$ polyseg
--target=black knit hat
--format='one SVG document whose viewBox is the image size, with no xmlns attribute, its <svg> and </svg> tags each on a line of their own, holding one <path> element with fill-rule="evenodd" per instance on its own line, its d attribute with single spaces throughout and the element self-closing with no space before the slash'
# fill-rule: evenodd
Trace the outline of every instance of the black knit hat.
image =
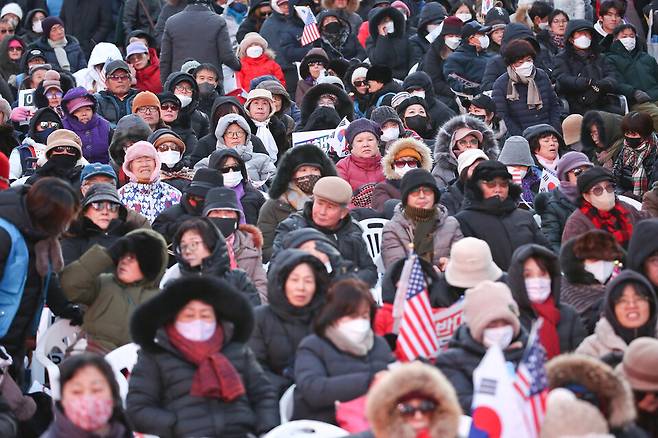
<svg viewBox="0 0 658 438">
<path fill-rule="evenodd" d="M 204 197 L 207 195 L 208 191 L 214 188 L 223 186 L 223 177 L 221 172 L 215 169 L 205 168 L 201 168 L 196 172 L 192 181 L 186 190 L 186 193 L 197 196 Z"/>
<path fill-rule="evenodd" d="M 373 80 L 385 84 L 392 82 L 393 78 L 393 74 L 391 68 L 385 65 L 374 65 L 368 68 L 366 79 L 368 81 Z"/>
<path fill-rule="evenodd" d="M 242 212 L 238 204 L 237 196 L 234 190 L 224 187 L 217 187 L 208 191 L 208 192 L 205 198 L 204 205 L 203 216 L 207 216 L 210 211 L 218 209 L 225 210 L 232 210 L 242 214 Z"/>
<path fill-rule="evenodd" d="M 440 198 L 440 193 L 435 179 L 430 172 L 421 168 L 414 169 L 405 174 L 400 183 L 401 199 L 402 205 L 406 206 L 408 195 L 414 190 L 421 186 L 430 188 L 434 191 L 435 197 L 434 201 L 436 205 Z"/>
<path fill-rule="evenodd" d="M 581 194 L 585 193 L 593 187 L 596 183 L 603 181 L 615 181 L 613 174 L 608 170 L 599 166 L 595 166 L 582 173 L 577 177 L 577 185 L 578 189 Z"/>
<path fill-rule="evenodd" d="M 169 91 L 165 91 L 157 95 L 161 105 L 165 103 L 172 103 L 178 106 L 179 110 L 180 109 L 182 104 L 180 100 L 174 93 Z"/>
<path fill-rule="evenodd" d="M 511 180 L 513 176 L 508 171 L 506 166 L 501 162 L 494 160 L 481 161 L 475 169 L 470 179 L 473 183 L 477 183 L 479 181 L 490 181 L 497 177 L 502 177 Z"/>
</svg>

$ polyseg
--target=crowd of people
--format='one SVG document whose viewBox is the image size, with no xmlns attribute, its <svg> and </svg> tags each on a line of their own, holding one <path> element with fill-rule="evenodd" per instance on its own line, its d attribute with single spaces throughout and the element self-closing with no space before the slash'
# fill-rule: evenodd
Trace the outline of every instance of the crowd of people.
<svg viewBox="0 0 658 438">
<path fill-rule="evenodd" d="M 500 350 L 511 371 L 521 364 L 536 336 L 547 358 L 545 415 L 539 426 L 543 438 L 570 436 L 658 437 L 658 0 L 147 0 L 0 0 L 0 437 L 129 437 L 136 433 L 163 437 L 261 437 L 280 425 L 279 399 L 291 399 L 291 420 L 314 420 L 339 426 L 361 438 L 455 438 L 464 416 L 472 415 L 478 390 L 473 374 L 493 346 Z M 410 261 L 417 261 L 419 279 L 433 315 L 459 314 L 456 325 L 436 335 L 438 350 L 430 355 L 403 352 L 400 317 L 411 294 Z M 70 321 L 78 332 L 60 364 L 59 383 L 37 380 L 35 346 L 43 337 L 43 314 Z M 124 397 L 105 355 L 131 342 L 140 349 Z M 364 220 L 382 225 L 374 246 Z"/>
</svg>

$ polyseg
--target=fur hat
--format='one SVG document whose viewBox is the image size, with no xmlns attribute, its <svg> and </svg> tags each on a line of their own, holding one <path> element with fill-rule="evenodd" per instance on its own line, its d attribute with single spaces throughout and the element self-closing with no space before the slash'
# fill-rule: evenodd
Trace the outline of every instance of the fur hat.
<svg viewBox="0 0 658 438">
<path fill-rule="evenodd" d="M 161 162 L 158 153 L 152 144 L 146 141 L 139 141 L 128 148 L 122 168 L 124 172 L 129 178 L 131 182 L 137 182 L 138 180 L 137 176 L 131 171 L 131 164 L 135 159 L 146 156 L 152 158 L 155 162 L 155 167 L 149 179 L 149 183 L 155 182 L 159 179 L 160 175 Z"/>
<path fill-rule="evenodd" d="M 548 395 L 546 403 L 546 413 L 543 421 L 540 438 L 561 438 L 566 436 L 573 437 L 585 436 L 590 437 L 594 436 L 602 438 L 602 434 L 607 434 L 609 430 L 606 420 L 600 412 L 591 404 L 586 401 L 579 400 L 571 391 L 561 388 L 555 388 Z"/>
<path fill-rule="evenodd" d="M 153 287 L 158 287 L 159 283 L 167 268 L 168 255 L 167 252 L 167 243 L 161 234 L 153 230 L 141 228 L 127 233 L 124 237 L 127 241 L 122 254 L 133 253 L 136 257 L 145 280 Z"/>
<path fill-rule="evenodd" d="M 372 134 L 376 137 L 378 142 L 380 138 L 381 133 L 380 128 L 378 124 L 368 119 L 364 118 L 359 119 L 355 120 L 349 124 L 345 131 L 345 135 L 348 145 L 351 151 L 351 146 L 354 139 L 357 135 L 364 132 L 368 132 Z"/>
<path fill-rule="evenodd" d="M 54 148 L 60 146 L 67 146 L 74 147 L 78 153 L 78 158 L 82 157 L 82 142 L 79 136 L 73 131 L 65 129 L 57 129 L 48 136 L 46 147 L 44 151 L 44 156 L 48 157 L 49 152 Z"/>
<path fill-rule="evenodd" d="M 153 93 L 149 91 L 142 91 L 137 94 L 134 99 L 132 103 L 132 112 L 135 114 L 140 107 L 150 106 L 154 106 L 158 108 L 158 111 L 160 111 L 160 102 L 157 96 Z"/>
<path fill-rule="evenodd" d="M 316 199 L 321 198 L 339 205 L 339 206 L 346 207 L 351 202 L 352 196 L 352 188 L 345 180 L 337 176 L 326 176 L 319 179 L 316 183 L 313 189 L 313 194 Z"/>
<path fill-rule="evenodd" d="M 641 337 L 632 341 L 629 345 L 624 355 L 623 362 L 617 366 L 616 370 L 621 376 L 625 377 L 633 390 L 641 391 L 654 392 L 658 392 L 658 369 L 655 364 L 658 364 L 658 339 L 647 337 Z"/>
<path fill-rule="evenodd" d="M 581 131 L 583 116 L 579 114 L 571 114 L 565 118 L 562 123 L 562 128 L 564 140 L 566 145 L 569 146 L 579 142 L 581 138 Z"/>
<path fill-rule="evenodd" d="M 253 45 L 257 45 L 262 46 L 263 52 L 268 49 L 268 43 L 261 35 L 256 32 L 250 32 L 245 35 L 243 40 L 240 42 L 238 50 L 238 57 L 241 58 L 245 57 L 247 48 Z"/>
<path fill-rule="evenodd" d="M 454 243 L 451 249 L 451 256 L 447 265 L 445 273 L 445 279 L 449 285 L 461 288 L 472 288 L 484 280 L 495 281 L 502 277 L 503 271 L 494 263 L 489 246 L 486 241 L 471 237 L 466 237 Z"/>
<path fill-rule="evenodd" d="M 528 141 L 524 138 L 520 136 L 510 136 L 505 142 L 498 159 L 499 161 L 507 166 L 525 166 L 530 167 L 536 165 L 532 157 Z"/>
<path fill-rule="evenodd" d="M 608 232 L 601 230 L 592 230 L 582 234 L 575 238 L 573 249 L 574 255 L 581 260 L 589 259 L 613 261 L 623 259 L 623 251 L 617 243 L 614 237 Z"/>
<path fill-rule="evenodd" d="M 453 386 L 443 374 L 435 367 L 418 362 L 411 362 L 399 366 L 394 369 L 374 385 L 367 394 L 366 407 L 366 415 L 375 435 L 379 438 L 415 438 L 416 434 L 398 412 L 397 405 L 406 396 L 410 394 L 417 394 L 436 401 L 436 408 L 432 413 L 427 436 L 438 437 L 457 437 L 460 416 L 462 412 Z"/>
<path fill-rule="evenodd" d="M 321 172 L 321 176 L 335 176 L 337 173 L 334 163 L 329 158 L 320 148 L 312 144 L 305 144 L 297 146 L 286 151 L 279 160 L 277 167 L 278 171 L 275 175 L 269 190 L 269 197 L 273 199 L 277 199 L 287 191 L 289 184 L 293 177 L 294 172 L 300 165 L 313 165 L 319 168 Z"/>
<path fill-rule="evenodd" d="M 514 338 L 518 335 L 520 328 L 519 311 L 517 303 L 513 299 L 511 292 L 508 286 L 501 282 L 496 282 L 485 280 L 476 285 L 475 287 L 466 291 L 465 296 L 463 315 L 466 326 L 467 325 L 474 340 L 481 343 L 483 339 L 483 333 L 488 324 L 496 320 L 503 320 L 509 323 L 514 328 Z"/>
<path fill-rule="evenodd" d="M 389 83 L 393 81 L 393 73 L 390 67 L 386 65 L 375 64 L 370 67 L 367 72 L 366 79 L 368 81 L 374 81 L 379 82 L 385 84 Z"/>
</svg>

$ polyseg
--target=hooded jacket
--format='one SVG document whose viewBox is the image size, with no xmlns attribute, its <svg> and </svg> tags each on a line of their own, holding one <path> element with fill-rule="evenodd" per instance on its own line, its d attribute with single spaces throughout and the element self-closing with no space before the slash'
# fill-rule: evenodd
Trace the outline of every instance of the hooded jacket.
<svg viewBox="0 0 658 438">
<path fill-rule="evenodd" d="M 368 22 L 370 33 L 366 43 L 366 51 L 371 65 L 386 65 L 392 69 L 393 73 L 393 77 L 401 80 L 405 78 L 410 69 L 419 59 L 412 58 L 412 45 L 409 40 L 405 30 L 405 21 L 403 13 L 392 7 L 384 7 L 376 11 Z M 379 36 L 378 27 L 385 17 L 392 19 L 394 26 L 394 32 L 385 36 Z"/>
<path fill-rule="evenodd" d="M 23 10 L 26 14 L 23 21 L 25 23 L 24 28 L 23 38 L 28 45 L 39 39 L 44 34 L 34 32 L 32 28 L 32 21 L 34 16 L 37 12 L 41 12 L 47 17 L 49 14 L 47 9 L 45 3 L 45 1 L 43 5 L 35 5 L 34 9 L 30 9 L 27 11 Z"/>
<path fill-rule="evenodd" d="M 529 332 L 534 322 L 539 317 L 533 308 L 526 289 L 524 275 L 524 263 L 530 258 L 539 258 L 547 262 L 548 273 L 551 281 L 551 296 L 554 300 L 555 306 L 560 311 L 560 319 L 556 327 L 559 340 L 560 353 L 573 352 L 585 338 L 586 334 L 585 328 L 579 316 L 573 307 L 560 302 L 561 282 L 561 275 L 558 257 L 550 250 L 535 244 L 528 244 L 520 247 L 514 252 L 509 269 L 507 273 L 506 282 L 512 292 L 513 297 L 519 307 L 521 325 Z"/>
<path fill-rule="evenodd" d="M 151 230 L 137 230 L 129 233 L 123 238 L 125 242 L 120 257 L 128 253 L 135 254 L 144 278 L 136 283 L 126 284 L 120 281 L 116 274 L 116 263 L 107 250 L 96 244 L 77 260 L 69 264 L 60 275 L 60 279 L 63 291 L 70 300 L 88 306 L 84 319 L 83 328 L 93 343 L 98 345 L 103 351 L 108 352 L 131 341 L 129 330 L 129 318 L 137 306 L 159 293 L 159 282 L 165 271 L 168 257 L 166 243 L 158 233 Z"/>
<path fill-rule="evenodd" d="M 645 274 L 644 264 L 647 259 L 658 251 L 658 243 L 654 237 L 658 231 L 658 220 L 654 219 L 647 219 L 637 224 L 633 231 L 628 249 L 625 266 L 629 269 L 641 274 Z"/>
<path fill-rule="evenodd" d="M 636 47 L 630 52 L 623 46 L 619 40 L 615 40 L 611 45 L 609 50 L 605 55 L 606 58 L 613 67 L 617 75 L 618 87 L 618 91 L 626 96 L 630 102 L 634 102 L 633 93 L 637 90 L 642 90 L 650 96 L 653 103 L 658 99 L 658 65 L 655 59 L 648 54 L 636 42 Z"/>
<path fill-rule="evenodd" d="M 593 163 L 611 170 L 614 162 L 623 145 L 623 134 L 621 130 L 621 122 L 622 118 L 620 115 L 608 112 L 595 110 L 590 110 L 584 114 L 581 127 L 581 142 L 583 145 L 583 151 Z M 599 149 L 593 141 L 590 132 L 594 124 L 598 129 L 600 142 L 604 145 L 603 150 Z"/>
<path fill-rule="evenodd" d="M 429 110 L 429 115 L 431 119 L 433 132 L 445 124 L 445 123 L 458 114 L 455 112 L 435 96 L 434 87 L 431 79 L 428 74 L 422 71 L 417 71 L 405 77 L 403 84 L 403 88 L 407 90 L 411 88 L 421 88 L 425 91 L 425 95 L 424 99 Z"/>
<path fill-rule="evenodd" d="M 93 90 L 97 92 L 106 90 L 106 84 L 104 76 L 101 76 L 101 72 L 94 66 L 101 64 L 101 71 L 104 64 L 112 60 L 122 60 L 123 56 L 119 50 L 114 44 L 106 42 L 100 42 L 94 46 L 89 57 L 87 67 L 74 73 L 74 75 L 77 85 L 89 90 Z M 67 89 L 63 87 L 65 91 Z"/>
<path fill-rule="evenodd" d="M 335 0 L 322 0 L 321 4 L 324 9 L 330 10 L 334 13 L 338 14 L 338 16 L 349 23 L 352 32 L 355 36 L 357 30 L 361 25 L 363 21 L 361 17 L 356 13 L 359 8 L 360 0 L 347 0 L 347 6 L 343 9 L 337 9 L 335 5 Z M 320 19 L 317 23 L 321 23 Z"/>
<path fill-rule="evenodd" d="M 459 109 L 455 100 L 455 95 L 444 75 L 443 67 L 445 60 L 443 57 L 445 50 L 448 56 L 453 51 L 446 47 L 444 36 L 439 36 L 429 47 L 418 69 L 427 73 L 431 78 L 436 95 L 441 101 L 454 111 L 458 111 Z"/>
<path fill-rule="evenodd" d="M 274 60 L 275 56 L 274 52 L 268 48 L 257 58 L 251 58 L 245 54 L 241 56 L 241 70 L 235 73 L 237 86 L 247 92 L 251 90 L 251 81 L 255 78 L 265 75 L 271 75 L 276 77 L 279 82 L 285 85 L 285 79 L 280 66 Z"/>
<path fill-rule="evenodd" d="M 417 34 L 410 36 L 409 38 L 411 45 L 411 59 L 421 61 L 430 48 L 430 43 L 426 38 L 429 32 L 427 26 L 430 24 L 440 24 L 448 14 L 444 6 L 439 3 L 432 2 L 424 4 L 418 17 L 418 23 Z"/>
<path fill-rule="evenodd" d="M 356 30 L 352 29 L 350 21 L 345 19 L 340 11 L 336 9 L 329 9 L 321 12 L 317 15 L 316 20 L 319 26 L 320 26 L 326 17 L 335 17 L 341 25 L 340 32 L 334 37 L 326 32 L 321 32 L 321 45 L 327 54 L 330 60 L 338 59 L 342 58 L 348 60 L 356 59 L 361 60 L 365 59 L 367 55 L 363 46 L 361 46 L 356 37 Z"/>
<path fill-rule="evenodd" d="M 325 116 L 325 112 L 328 111 L 335 115 L 338 120 L 331 129 L 335 128 L 342 118 L 346 117 L 350 121 L 352 120 L 354 111 L 352 102 L 347 94 L 341 89 L 335 85 L 331 84 L 318 84 L 309 89 L 304 98 L 301 104 L 301 121 L 296 131 L 307 131 L 326 128 L 317 127 L 316 124 L 321 123 Z M 317 103 L 323 94 L 333 94 L 337 99 L 335 109 L 323 107 L 318 107 Z"/>
<path fill-rule="evenodd" d="M 164 90 L 160 78 L 160 61 L 154 48 L 149 48 L 148 51 L 149 60 L 147 66 L 139 70 L 137 70 L 135 75 L 137 81 L 136 86 L 139 91 L 149 91 L 153 93 L 158 94 Z"/>
<path fill-rule="evenodd" d="M 457 176 L 457 160 L 452 148 L 453 148 L 452 139 L 454 133 L 458 128 L 467 127 L 478 131 L 483 134 L 483 141 L 480 147 L 490 159 L 496 160 L 500 152 L 497 141 L 494 137 L 493 131 L 482 121 L 469 115 L 459 115 L 452 118 L 441 127 L 436 137 L 434 149 L 434 165 L 432 173 L 437 181 L 437 185 L 440 189 L 449 185 Z"/>
<path fill-rule="evenodd" d="M 191 84 L 192 88 L 192 100 L 189 105 L 180 109 L 177 119 L 170 124 L 172 129 L 182 137 L 185 137 L 184 131 L 190 128 L 192 128 L 197 138 L 201 138 L 209 133 L 209 121 L 207 115 L 197 109 L 198 107 L 200 96 L 199 88 L 193 76 L 183 72 L 173 72 L 164 83 L 164 90 L 174 93 L 175 88 L 180 82 L 185 81 Z M 222 79 L 220 76 L 220 84 Z"/>
<path fill-rule="evenodd" d="M 443 65 L 443 71 L 447 81 L 453 91 L 462 93 L 471 94 L 477 94 L 485 89 L 483 82 L 486 67 L 492 56 L 489 52 L 485 50 L 477 51 L 475 47 L 469 44 L 463 39 L 459 46 L 446 59 Z M 465 85 L 470 82 L 470 87 Z M 469 81 L 466 84 L 463 80 Z"/>
<path fill-rule="evenodd" d="M 97 162 L 108 164 L 110 159 L 109 154 L 109 146 L 113 134 L 109 122 L 102 117 L 98 115 L 98 104 L 94 96 L 81 87 L 77 87 L 68 91 L 62 100 L 62 109 L 64 113 L 63 122 L 63 127 L 76 133 L 82 141 L 82 151 L 84 158 L 91 163 Z M 94 103 L 92 107 L 93 114 L 89 122 L 85 123 L 80 122 L 73 114 L 69 113 L 67 106 L 73 99 L 85 98 L 90 100 Z"/>
<path fill-rule="evenodd" d="M 45 149 L 47 137 L 37 132 L 36 127 L 39 122 L 44 121 L 45 116 L 50 120 L 59 121 L 61 125 L 61 120 L 58 114 L 52 108 L 46 107 L 37 110 L 30 120 L 27 134 L 21 145 L 13 148 L 9 156 L 10 164 L 10 180 L 15 180 L 24 176 L 28 176 L 33 174 L 36 168 L 37 163 L 36 148 Z"/>
<path fill-rule="evenodd" d="M 23 48 L 24 53 L 27 45 L 20 36 L 8 36 L 3 39 L 0 45 L 0 75 L 7 81 L 9 81 L 11 76 L 14 76 L 22 72 L 20 64 L 20 59 L 17 61 L 13 61 L 9 59 L 8 50 L 9 44 L 13 41 L 18 41 Z"/>
<path fill-rule="evenodd" d="M 278 400 L 274 389 L 251 351 L 246 345 L 252 333 L 254 324 L 253 312 L 248 301 L 236 287 L 225 281 L 210 277 L 194 277 L 178 280 L 165 287 L 164 291 L 138 308 L 131 320 L 131 332 L 133 340 L 141 347 L 136 364 L 132 370 L 126 412 L 135 429 L 164 438 L 187 436 L 220 436 L 230 438 L 242 438 L 250 433 L 263 434 L 278 424 Z M 179 350 L 172 345 L 164 328 L 173 321 L 178 312 L 191 300 L 200 300 L 213 306 L 217 323 L 223 327 L 224 341 L 220 352 L 234 367 L 239 374 L 246 393 L 230 403 L 217 398 L 198 397 L 190 395 L 193 378 L 198 368 L 183 357 Z"/>
<path fill-rule="evenodd" d="M 325 267 L 317 258 L 301 250 L 290 249 L 283 251 L 268 271 L 268 284 L 267 288 L 268 304 L 255 308 L 255 328 L 248 344 L 280 396 L 293 382 L 295 355 L 298 346 L 302 339 L 312 333 L 312 322 L 324 302 L 328 283 Z M 310 266 L 315 276 L 315 290 L 310 303 L 303 307 L 294 307 L 286 297 L 285 284 L 292 270 L 304 262 Z"/>
</svg>

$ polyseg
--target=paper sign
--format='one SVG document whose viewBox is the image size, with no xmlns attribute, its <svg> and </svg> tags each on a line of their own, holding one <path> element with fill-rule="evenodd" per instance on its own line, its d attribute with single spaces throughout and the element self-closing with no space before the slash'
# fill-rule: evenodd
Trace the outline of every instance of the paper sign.
<svg viewBox="0 0 658 438">
<path fill-rule="evenodd" d="M 326 153 L 330 152 L 331 146 L 331 139 L 334 137 L 335 129 L 329 129 L 327 130 L 322 130 L 302 132 L 293 132 L 292 139 L 293 147 L 310 143 L 316 145 Z"/>
<path fill-rule="evenodd" d="M 464 306 L 464 300 L 462 297 L 461 299 L 448 308 L 438 309 L 434 309 L 434 320 L 436 327 L 440 351 L 444 351 L 448 348 L 448 343 L 457 329 L 463 322 L 462 318 Z"/>
<path fill-rule="evenodd" d="M 18 106 L 22 107 L 26 107 L 30 108 L 33 112 L 37 110 L 34 104 L 34 93 L 35 89 L 26 89 L 24 90 L 19 90 L 18 95 Z M 19 125 L 29 125 L 29 119 L 19 123 Z"/>
<path fill-rule="evenodd" d="M 551 171 L 547 169 L 544 169 L 542 174 L 540 183 L 539 192 L 548 192 L 553 190 L 557 188 L 560 184 L 559 179 L 556 174 Z"/>
<path fill-rule="evenodd" d="M 443 27 L 443 23 L 442 21 L 439 25 L 425 36 L 426 39 L 430 44 L 434 42 L 438 37 L 441 33 Z"/>
</svg>

